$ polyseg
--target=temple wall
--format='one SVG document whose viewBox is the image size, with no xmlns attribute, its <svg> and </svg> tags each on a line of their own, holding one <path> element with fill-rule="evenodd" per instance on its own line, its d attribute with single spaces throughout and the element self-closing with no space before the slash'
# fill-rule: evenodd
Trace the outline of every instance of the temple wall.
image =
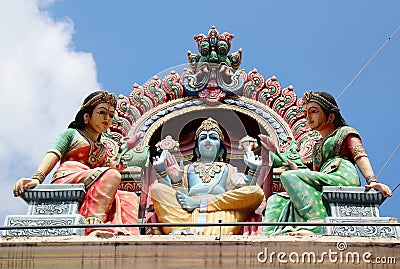
<svg viewBox="0 0 400 269">
<path fill-rule="evenodd" d="M 388 238 L 343 237 L 329 236 L 297 237 L 229 236 L 223 236 L 218 240 L 211 236 L 153 236 L 119 237 L 104 239 L 88 237 L 72 236 L 74 237 L 29 237 L 11 238 L 3 237 L 0 243 L 0 268 L 193 268 L 339 268 L 398 268 L 400 261 L 400 240 Z"/>
</svg>

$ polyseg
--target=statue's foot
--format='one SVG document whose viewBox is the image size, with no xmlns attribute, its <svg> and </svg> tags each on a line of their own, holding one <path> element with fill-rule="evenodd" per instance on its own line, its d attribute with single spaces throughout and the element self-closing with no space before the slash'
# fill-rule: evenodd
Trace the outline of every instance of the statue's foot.
<svg viewBox="0 0 400 269">
<path fill-rule="evenodd" d="M 114 233 L 109 231 L 103 230 L 94 230 L 88 234 L 88 236 L 92 236 L 104 238 L 110 238 L 114 236 Z"/>
<path fill-rule="evenodd" d="M 109 238 L 114 236 L 116 234 L 110 230 L 98 228 L 100 229 L 92 228 L 87 228 L 90 229 L 85 232 L 90 232 L 86 235 L 91 236 L 93 236 L 105 238 Z M 103 220 L 100 217 L 96 216 L 88 216 L 85 221 L 86 224 L 95 224 L 93 225 L 100 224 L 104 224 Z"/>
<path fill-rule="evenodd" d="M 313 236 L 314 234 L 315 233 L 309 230 L 299 230 L 297 231 L 289 232 L 284 235 L 293 236 Z"/>
<path fill-rule="evenodd" d="M 195 209 L 200 207 L 200 201 L 195 199 L 191 197 L 186 194 L 177 191 L 176 194 L 176 196 L 177 200 L 183 209 L 190 212 L 194 210 Z"/>
</svg>

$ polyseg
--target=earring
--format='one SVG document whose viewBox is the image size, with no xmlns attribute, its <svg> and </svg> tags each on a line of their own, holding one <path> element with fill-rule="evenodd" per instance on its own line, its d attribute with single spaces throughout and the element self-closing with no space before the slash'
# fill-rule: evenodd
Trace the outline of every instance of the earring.
<svg viewBox="0 0 400 269">
<path fill-rule="evenodd" d="M 219 161 L 222 162 L 223 160 L 223 156 L 222 158 L 224 151 L 222 148 L 219 152 L 218 158 L 219 156 Z"/>
</svg>

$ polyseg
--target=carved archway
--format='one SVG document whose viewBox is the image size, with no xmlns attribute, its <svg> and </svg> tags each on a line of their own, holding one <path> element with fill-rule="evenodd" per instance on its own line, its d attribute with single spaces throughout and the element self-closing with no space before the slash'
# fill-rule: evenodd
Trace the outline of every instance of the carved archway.
<svg viewBox="0 0 400 269">
<path fill-rule="evenodd" d="M 142 185 L 150 176 L 143 174 L 148 166 L 150 157 L 157 155 L 155 145 L 169 134 L 180 143 L 180 152 L 176 155 L 186 161 L 191 158 L 193 145 L 193 133 L 202 119 L 212 117 L 218 120 L 227 134 L 226 144 L 230 162 L 243 170 L 242 162 L 238 162 L 244 154 L 238 150 L 237 141 L 247 134 L 257 139 L 258 134 L 263 133 L 268 135 L 275 141 L 281 153 L 285 153 L 294 142 L 303 162 L 307 164 L 311 163 L 311 156 L 313 145 L 319 137 L 318 133 L 309 129 L 301 112 L 301 103 L 291 85 L 284 89 L 274 76 L 267 79 L 254 69 L 248 73 L 244 70 L 238 70 L 241 61 L 242 53 L 241 49 L 229 55 L 230 43 L 234 35 L 225 33 L 217 37 L 219 41 L 227 44 L 227 51 L 201 51 L 202 42 L 211 42 L 215 45 L 209 37 L 201 34 L 194 37 L 198 45 L 200 55 L 188 52 L 188 58 L 189 64 L 178 66 L 162 72 L 141 86 L 135 83 L 129 96 L 120 95 L 113 124 L 107 134 L 108 138 L 120 145 L 122 138 L 141 132 L 140 148 L 136 149 L 129 165 L 142 167 L 138 169 L 131 167 L 126 179 L 123 188 L 138 191 L 142 191 Z M 215 62 L 215 55 L 207 56 L 209 52 L 224 53 L 218 58 L 221 62 Z M 279 185 L 273 186 L 276 190 L 281 189 Z M 142 198 L 142 203 L 146 204 L 146 197 Z"/>
</svg>

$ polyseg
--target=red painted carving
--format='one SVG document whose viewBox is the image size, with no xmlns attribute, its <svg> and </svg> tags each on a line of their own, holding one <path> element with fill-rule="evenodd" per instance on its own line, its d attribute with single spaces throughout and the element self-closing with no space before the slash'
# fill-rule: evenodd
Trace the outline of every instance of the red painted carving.
<svg viewBox="0 0 400 269">
<path fill-rule="evenodd" d="M 136 84 L 134 84 L 133 89 L 130 95 L 129 96 L 129 101 L 130 99 L 132 105 L 139 109 L 142 113 L 143 114 L 149 110 L 154 107 L 153 101 L 149 97 L 145 95 L 145 93 L 143 89 L 140 85 Z"/>
<path fill-rule="evenodd" d="M 165 92 L 161 90 L 161 83 L 160 79 L 156 76 L 154 76 L 152 80 L 149 81 L 145 84 L 143 88 L 146 95 L 153 101 L 154 105 L 158 105 L 163 103 L 167 101 L 167 96 Z"/>
<path fill-rule="evenodd" d="M 181 78 L 177 72 L 173 71 L 171 71 L 169 75 L 168 75 L 162 80 L 161 91 L 165 92 L 166 96 L 167 95 L 170 100 L 174 100 L 182 97 L 183 95 L 183 87 L 181 82 Z"/>
</svg>

